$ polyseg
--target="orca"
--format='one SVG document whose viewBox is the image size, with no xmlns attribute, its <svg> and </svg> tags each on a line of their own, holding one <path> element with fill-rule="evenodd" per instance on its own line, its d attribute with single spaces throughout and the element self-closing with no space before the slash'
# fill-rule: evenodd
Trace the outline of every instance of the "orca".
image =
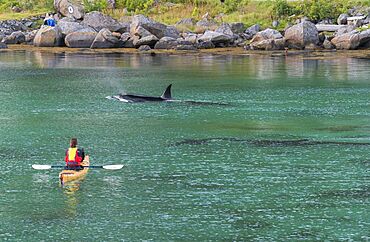
<svg viewBox="0 0 370 242">
<path fill-rule="evenodd" d="M 114 99 L 123 102 L 129 103 L 150 102 L 177 102 L 195 105 L 216 105 L 225 106 L 229 104 L 203 101 L 183 100 L 177 100 L 172 98 L 171 90 L 172 84 L 169 84 L 161 96 L 150 96 L 138 94 L 121 94 L 105 97 L 108 99 Z"/>
<path fill-rule="evenodd" d="M 132 94 L 121 94 L 109 97 L 108 98 L 112 99 L 116 99 L 123 102 L 135 103 L 136 102 L 159 102 L 168 101 L 172 100 L 171 90 L 172 84 L 169 84 L 161 96 L 151 96 Z"/>
</svg>

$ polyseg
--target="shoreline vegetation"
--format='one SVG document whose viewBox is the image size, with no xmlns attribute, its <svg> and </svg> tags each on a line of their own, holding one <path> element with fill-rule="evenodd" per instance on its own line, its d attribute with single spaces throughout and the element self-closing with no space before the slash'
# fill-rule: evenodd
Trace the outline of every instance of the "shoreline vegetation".
<svg viewBox="0 0 370 242">
<path fill-rule="evenodd" d="M 106 49 L 115 52 L 119 49 L 139 51 L 167 50 L 212 52 L 219 53 L 231 52 L 270 51 L 285 51 L 286 55 L 303 51 L 307 51 L 364 50 L 370 49 L 370 0 L 351 0 L 335 1 L 313 0 L 268 0 L 264 1 L 250 0 L 171 0 L 167 1 L 157 0 L 70 0 L 38 1 L 32 0 L 24 1 L 0 0 L 0 49 L 10 48 L 11 45 L 20 44 L 20 48 L 31 49 L 25 45 L 40 47 L 55 47 Z M 56 26 L 45 24 L 47 19 L 56 20 Z M 44 15 L 39 13 L 45 11 Z"/>
</svg>

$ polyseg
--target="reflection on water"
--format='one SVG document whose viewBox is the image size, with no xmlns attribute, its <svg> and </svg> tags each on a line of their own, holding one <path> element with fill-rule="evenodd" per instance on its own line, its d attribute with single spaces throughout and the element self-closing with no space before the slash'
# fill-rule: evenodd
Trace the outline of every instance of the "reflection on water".
<svg viewBox="0 0 370 242">
<path fill-rule="evenodd" d="M 115 68 L 120 67 L 141 68 L 148 66 L 156 67 L 165 66 L 169 69 L 192 68 L 207 72 L 211 71 L 215 74 L 229 73 L 231 65 L 234 71 L 238 71 L 238 65 L 241 69 L 239 71 L 247 72 L 250 76 L 254 76 L 259 79 L 273 81 L 278 76 L 283 76 L 292 78 L 297 77 L 313 78 L 322 77 L 328 78 L 329 81 L 344 80 L 355 80 L 366 79 L 368 74 L 366 64 L 370 64 L 370 59 L 350 58 L 342 58 L 334 55 L 335 53 L 320 57 L 308 57 L 302 54 L 288 55 L 279 55 L 272 57 L 264 55 L 236 56 L 222 56 L 207 54 L 187 56 L 180 55 L 169 58 L 169 54 L 158 54 L 154 56 L 148 55 L 116 53 L 74 53 L 62 52 L 58 53 L 38 51 L 25 52 L 25 59 L 13 54 L 5 52 L 0 55 L 0 66 L 9 63 L 19 63 L 20 66 L 24 66 L 21 62 L 25 63 L 34 67 L 45 68 L 88 68 L 92 66 L 96 68 Z"/>
<path fill-rule="evenodd" d="M 66 215 L 69 217 L 74 217 L 77 215 L 77 211 L 79 203 L 78 194 L 79 188 L 80 190 L 81 181 L 74 181 L 72 182 L 67 182 L 69 183 L 62 185 L 64 186 L 60 185 L 62 189 L 66 199 L 65 204 L 66 205 L 65 208 Z"/>
</svg>

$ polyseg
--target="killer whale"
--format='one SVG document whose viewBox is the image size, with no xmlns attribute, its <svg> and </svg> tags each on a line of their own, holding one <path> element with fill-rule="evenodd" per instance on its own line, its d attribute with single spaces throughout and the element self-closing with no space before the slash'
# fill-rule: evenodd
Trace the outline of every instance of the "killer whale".
<svg viewBox="0 0 370 242">
<path fill-rule="evenodd" d="M 135 102 L 160 102 L 172 100 L 171 90 L 172 84 L 169 84 L 161 96 L 150 96 L 134 94 L 118 94 L 120 95 L 111 96 L 111 99 L 116 99 L 120 101 L 132 103 Z"/>
<path fill-rule="evenodd" d="M 226 106 L 230 104 L 223 103 L 203 101 L 185 100 L 177 100 L 172 98 L 171 90 L 172 84 L 169 84 L 161 96 L 150 96 L 139 94 L 120 94 L 112 96 L 108 96 L 107 98 L 110 99 L 114 99 L 123 102 L 129 103 L 150 102 L 177 102 L 195 105 L 215 105 Z"/>
</svg>

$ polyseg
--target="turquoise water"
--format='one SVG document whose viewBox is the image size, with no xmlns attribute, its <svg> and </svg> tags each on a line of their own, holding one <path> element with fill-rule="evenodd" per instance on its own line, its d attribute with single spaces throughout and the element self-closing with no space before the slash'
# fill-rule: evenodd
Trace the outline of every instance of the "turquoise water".
<svg viewBox="0 0 370 242">
<path fill-rule="evenodd" d="M 290 56 L 251 55 L 237 56 L 209 55 L 155 55 L 70 53 L 57 54 L 44 52 L 12 51 L 0 53 L 0 151 L 2 168 L 0 172 L 0 241 L 295 241 L 299 240 L 368 241 L 370 237 L 369 197 L 370 193 L 369 158 L 370 138 L 370 60 L 336 56 L 320 60 L 302 55 Z M 71 137 L 78 137 L 80 146 L 84 147 L 94 165 L 109 164 L 125 164 L 120 171 L 91 170 L 84 180 L 63 188 L 58 183 L 58 169 L 43 171 L 31 170 L 31 164 L 63 164 L 63 156 Z M 175 99 L 221 103 L 226 105 L 191 104 L 185 102 L 128 104 L 105 98 L 124 91 L 159 96 L 169 83 L 173 84 L 172 94 Z"/>
</svg>

